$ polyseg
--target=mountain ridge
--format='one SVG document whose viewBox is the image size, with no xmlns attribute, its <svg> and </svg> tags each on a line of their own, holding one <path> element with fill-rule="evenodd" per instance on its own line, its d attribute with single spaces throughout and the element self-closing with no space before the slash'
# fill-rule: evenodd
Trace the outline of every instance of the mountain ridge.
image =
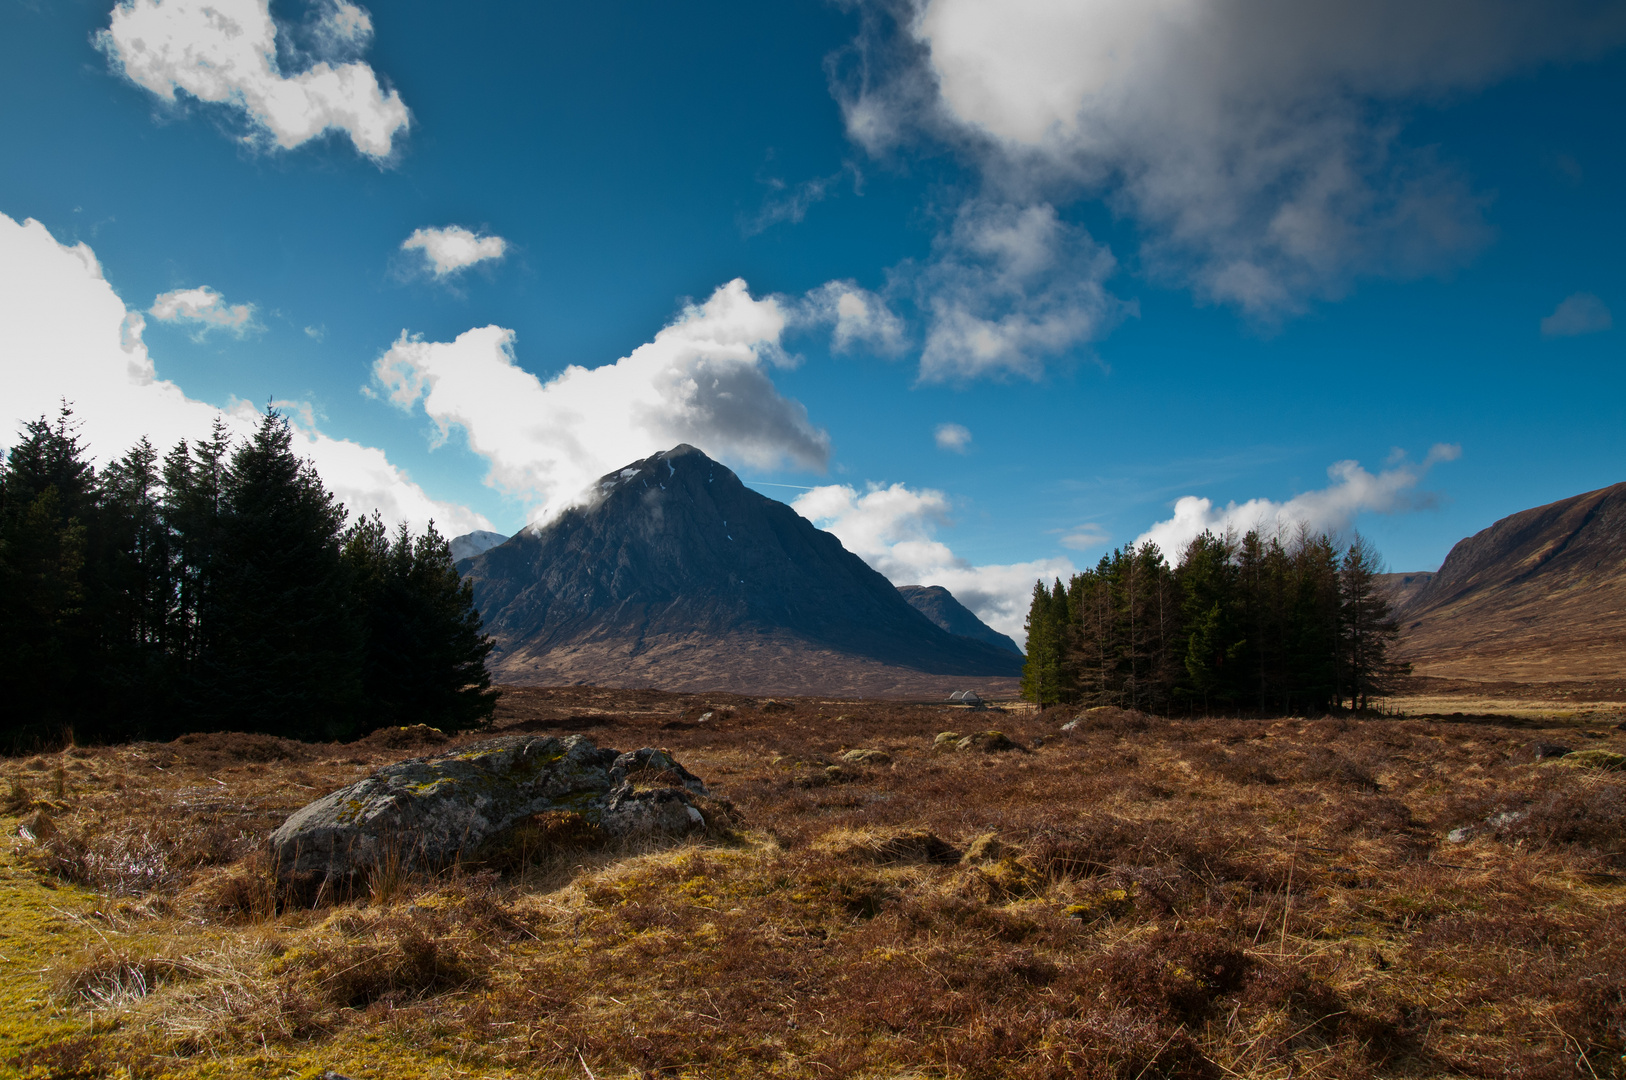
<svg viewBox="0 0 1626 1080">
<path fill-rule="evenodd" d="M 946 587 L 939 585 L 905 585 L 896 587 L 908 603 L 941 628 L 949 633 L 978 640 L 1021 656 L 1024 655 L 1012 638 L 993 629 L 957 600 Z"/>
<path fill-rule="evenodd" d="M 789 507 L 749 489 L 727 468 L 686 443 L 607 474 L 595 485 L 589 501 L 458 564 L 473 585 L 476 604 L 497 644 L 491 668 L 501 681 L 539 683 L 817 693 L 914 693 L 971 679 L 1010 681 L 1020 675 L 1022 658 L 988 643 L 948 633 L 912 607 L 889 581 Z"/>
<path fill-rule="evenodd" d="M 1417 674 L 1486 679 L 1576 679 L 1626 676 L 1626 482 L 1508 515 L 1455 545 L 1439 569 L 1396 608 L 1404 633 L 1399 655 L 1412 661 Z"/>
</svg>

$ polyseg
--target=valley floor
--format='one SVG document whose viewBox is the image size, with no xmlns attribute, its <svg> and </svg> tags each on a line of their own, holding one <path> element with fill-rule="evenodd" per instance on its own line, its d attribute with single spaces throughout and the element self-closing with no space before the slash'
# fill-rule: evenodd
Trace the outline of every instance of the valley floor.
<svg viewBox="0 0 1626 1080">
<path fill-rule="evenodd" d="M 1626 770 L 1626 733 L 1608 708 L 1486 719 L 1468 708 L 1410 709 L 1446 719 L 1161 720 L 1119 710 L 974 712 L 938 706 L 578 689 L 511 689 L 498 711 L 503 730 L 585 734 L 601 746 L 665 746 L 737 809 L 730 833 L 634 851 L 554 845 L 503 868 L 466 865 L 433 879 L 401 880 L 382 868 L 361 896 L 309 906 L 279 905 L 258 851 L 287 812 L 388 762 L 438 749 L 434 733 L 385 731 L 356 744 L 315 746 L 250 735 L 189 736 L 172 743 L 74 749 L 0 761 L 9 796 L 0 855 L 0 1075 L 31 1077 L 453 1077 L 1361 1077 L 1597 1077 L 1626 1075 Z M 1014 748 L 942 750 L 937 734 L 1002 729 Z M 1540 761 L 1541 744 L 1563 744 L 1579 753 Z"/>
</svg>

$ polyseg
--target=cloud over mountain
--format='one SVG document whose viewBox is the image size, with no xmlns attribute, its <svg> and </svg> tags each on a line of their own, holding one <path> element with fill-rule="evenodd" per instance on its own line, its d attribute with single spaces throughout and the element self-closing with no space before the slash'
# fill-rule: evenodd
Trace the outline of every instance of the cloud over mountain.
<svg viewBox="0 0 1626 1080">
<path fill-rule="evenodd" d="M 753 299 L 744 281 L 737 279 L 718 288 L 703 304 L 690 305 L 652 340 L 616 362 L 590 369 L 572 365 L 546 383 L 514 362 L 514 333 L 496 325 L 468 330 L 451 342 L 430 342 L 404 334 L 374 365 L 375 384 L 400 409 L 421 405 L 445 439 L 455 427 L 465 432 L 470 448 L 489 461 L 488 484 L 534 502 L 533 519 L 544 519 L 576 501 L 598 477 L 630 460 L 686 442 L 718 457 L 765 468 L 790 463 L 821 470 L 829 458 L 829 436 L 813 426 L 803 405 L 780 394 L 768 374 L 770 365 L 790 363 L 779 345 L 788 321 L 786 306 L 775 298 Z"/>
<path fill-rule="evenodd" d="M 358 60 L 336 63 L 321 59 L 295 74 L 284 73 L 278 60 L 278 30 L 267 0 L 122 0 L 113 10 L 109 27 L 97 35 L 97 44 L 130 80 L 168 102 L 176 102 L 178 91 L 202 102 L 223 104 L 244 114 L 252 128 L 248 140 L 291 150 L 333 128 L 345 132 L 360 152 L 378 160 L 390 156 L 395 135 L 409 126 L 410 116 L 397 91 L 384 92 L 372 67 Z M 372 24 L 365 11 L 342 0 L 326 5 L 310 33 L 322 50 L 332 52 L 362 47 L 371 36 Z"/>
<path fill-rule="evenodd" d="M 843 545 L 897 585 L 941 585 L 990 626 L 1020 642 L 1025 640 L 1024 624 L 1035 579 L 1069 576 L 1076 571 L 1070 560 L 1053 558 L 1003 565 L 972 565 L 935 537 L 936 528 L 949 523 L 950 502 L 942 492 L 895 483 L 888 486 L 872 484 L 862 493 L 850 485 L 827 485 L 814 488 L 793 500 L 792 507 L 813 523 L 839 537 Z"/>
</svg>

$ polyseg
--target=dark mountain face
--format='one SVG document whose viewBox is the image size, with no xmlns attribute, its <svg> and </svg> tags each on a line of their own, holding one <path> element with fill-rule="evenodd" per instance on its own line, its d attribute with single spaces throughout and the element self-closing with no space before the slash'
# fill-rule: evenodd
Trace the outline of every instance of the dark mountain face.
<svg viewBox="0 0 1626 1080">
<path fill-rule="evenodd" d="M 1402 647 L 1421 673 L 1484 679 L 1614 678 L 1626 674 L 1626 487 L 1624 483 L 1511 515 L 1455 545 L 1441 567 L 1398 610 L 1406 638 Z"/>
<path fill-rule="evenodd" d="M 939 627 L 949 633 L 978 640 L 1021 656 L 1021 650 L 1009 636 L 1000 633 L 981 621 L 974 613 L 964 606 L 943 586 L 912 586 L 898 586 L 899 592 L 909 604 Z"/>
<path fill-rule="evenodd" d="M 695 686 L 695 676 L 719 690 L 741 682 L 728 677 L 733 669 L 763 672 L 763 664 L 797 664 L 816 653 L 826 665 L 845 657 L 859 664 L 941 675 L 1010 677 L 1020 673 L 1022 658 L 1006 650 L 945 632 L 910 606 L 886 579 L 791 509 L 746 488 L 731 471 L 691 446 L 682 445 L 601 478 L 593 502 L 458 564 L 474 585 L 475 601 L 498 644 L 495 671 L 515 681 L 582 681 L 613 685 Z M 790 683 L 815 693 L 822 684 L 803 670 Z"/>
</svg>

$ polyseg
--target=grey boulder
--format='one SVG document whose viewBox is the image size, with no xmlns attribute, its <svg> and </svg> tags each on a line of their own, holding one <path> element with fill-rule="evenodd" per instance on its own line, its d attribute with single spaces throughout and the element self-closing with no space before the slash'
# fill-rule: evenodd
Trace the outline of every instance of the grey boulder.
<svg viewBox="0 0 1626 1080">
<path fill-rule="evenodd" d="M 614 838 L 656 834 L 679 835 L 704 828 L 705 819 L 695 800 L 708 794 L 704 784 L 664 751 L 648 748 L 626 753 L 600 748 L 581 734 L 564 738 L 524 735 L 490 739 L 437 755 L 392 764 L 295 812 L 270 837 L 271 856 L 280 876 L 348 879 L 391 862 L 405 870 L 441 867 L 536 814 L 560 811 L 574 813 Z M 635 787 L 634 779 L 658 776 L 673 786 Z"/>
</svg>

